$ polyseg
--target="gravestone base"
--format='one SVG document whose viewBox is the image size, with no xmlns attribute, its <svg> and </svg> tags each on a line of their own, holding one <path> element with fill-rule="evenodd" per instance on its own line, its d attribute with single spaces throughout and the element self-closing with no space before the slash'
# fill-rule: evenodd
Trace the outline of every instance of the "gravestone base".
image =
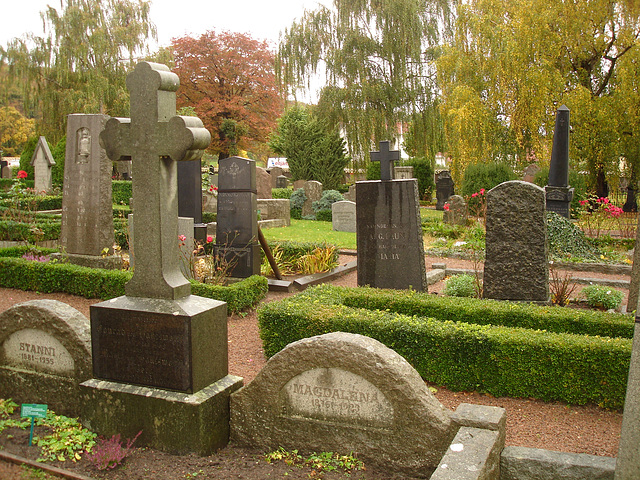
<svg viewBox="0 0 640 480">
<path fill-rule="evenodd" d="M 574 194 L 574 189 L 569 187 L 550 186 L 548 184 L 545 188 L 546 204 L 546 211 L 554 212 L 566 218 L 570 218 L 570 204 Z"/>
<path fill-rule="evenodd" d="M 225 262 L 229 265 L 236 263 L 229 271 L 229 276 L 239 278 L 247 278 L 253 275 L 260 275 L 261 257 L 261 246 L 258 244 L 251 244 L 243 247 L 223 246 L 219 246 L 224 252 Z"/>
<path fill-rule="evenodd" d="M 122 260 L 121 256 L 111 255 L 105 257 L 92 255 L 86 255 L 66 253 L 53 253 L 50 258 L 56 258 L 63 262 L 68 262 L 72 264 L 92 268 L 98 268 L 112 270 L 119 270 L 122 266 Z"/>
<path fill-rule="evenodd" d="M 118 433 L 124 438 L 133 438 L 138 432 L 142 432 L 136 443 L 137 446 L 146 446 L 173 454 L 195 453 L 202 456 L 206 456 L 225 446 L 229 438 L 229 396 L 243 385 L 242 377 L 228 375 L 195 393 L 191 394 L 93 379 L 80 384 L 83 406 L 82 422 L 85 426 L 107 438 Z"/>
</svg>

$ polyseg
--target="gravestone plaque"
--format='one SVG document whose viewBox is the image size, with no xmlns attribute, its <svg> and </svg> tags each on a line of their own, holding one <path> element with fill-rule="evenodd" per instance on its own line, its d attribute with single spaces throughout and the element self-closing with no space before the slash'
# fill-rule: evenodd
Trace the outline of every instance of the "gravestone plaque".
<svg viewBox="0 0 640 480">
<path fill-rule="evenodd" d="M 306 181 L 303 187 L 307 198 L 304 203 L 302 209 L 302 216 L 315 215 L 312 207 L 313 202 L 320 200 L 322 196 L 323 187 L 321 182 L 316 181 Z"/>
<path fill-rule="evenodd" d="M 219 179 L 216 247 L 224 256 L 226 262 L 232 266 L 230 273 L 231 277 L 244 278 L 260 273 L 261 260 L 258 239 L 256 173 L 255 161 L 239 157 L 230 157 L 219 161 Z"/>
<path fill-rule="evenodd" d="M 444 205 L 443 222 L 445 223 L 457 225 L 466 225 L 467 221 L 467 206 L 463 197 L 458 195 L 454 195 L 450 197 L 448 202 Z"/>
<path fill-rule="evenodd" d="M 409 179 L 414 178 L 413 171 L 413 166 L 395 166 L 394 169 L 394 178 L 397 179 Z"/>
<path fill-rule="evenodd" d="M 105 150 L 99 145 L 99 134 L 104 128 L 109 117 L 102 115 L 71 114 L 67 118 L 67 137 L 65 161 L 60 242 L 71 263 L 85 255 L 92 258 L 97 262 L 101 262 L 103 249 L 107 248 L 111 251 L 114 241 L 114 234 L 112 204 L 112 181 L 111 176 L 112 168 L 111 161 L 107 158 Z"/>
<path fill-rule="evenodd" d="M 573 197 L 574 189 L 568 185 L 569 157 L 570 110 L 564 105 L 557 110 L 549 174 L 548 184 L 545 188 L 546 198 L 546 209 L 570 219 L 570 204 Z"/>
<path fill-rule="evenodd" d="M 286 176 L 282 175 L 281 175 L 276 178 L 276 183 L 275 188 L 287 188 L 288 186 L 288 179 Z"/>
<path fill-rule="evenodd" d="M 83 420 L 90 428 L 106 437 L 117 433 L 129 438 L 142 431 L 139 444 L 174 453 L 195 452 L 206 456 L 228 441 L 228 400 L 230 393 L 241 385 L 241 379 L 227 375 L 227 342 L 226 305 L 222 302 L 191 295 L 191 286 L 180 270 L 179 253 L 177 162 L 198 160 L 210 141 L 210 135 L 197 117 L 176 116 L 176 92 L 180 79 L 164 65 L 142 62 L 126 77 L 131 100 L 131 119 L 110 118 L 100 138 L 109 156 L 114 161 L 132 157 L 133 183 L 135 268 L 133 277 L 125 286 L 126 295 L 91 306 L 91 325 L 94 378 L 81 384 L 84 406 Z"/>
<path fill-rule="evenodd" d="M 79 384 L 91 377 L 91 352 L 89 322 L 80 312 L 61 302 L 53 300 L 34 300 L 12 306 L 0 314 L 0 383 L 3 395 L 19 403 L 28 403 L 36 399 L 40 402 L 47 404 L 58 413 L 76 416 L 80 413 Z"/>
<path fill-rule="evenodd" d="M 34 188 L 36 192 L 50 192 L 52 188 L 52 168 L 55 163 L 47 141 L 44 136 L 40 136 L 30 163 L 34 168 Z"/>
<path fill-rule="evenodd" d="M 256 166 L 256 187 L 258 198 L 263 198 L 268 199 L 272 198 L 272 192 L 271 194 L 272 184 L 272 178 L 270 174 L 264 168 Z"/>
<path fill-rule="evenodd" d="M 356 232 L 356 202 L 346 201 L 340 201 L 332 203 L 332 226 L 334 231 Z"/>
<path fill-rule="evenodd" d="M 426 291 L 427 287 L 423 240 L 419 210 L 417 180 L 369 181 L 358 182 L 356 191 L 357 219 L 358 285 L 363 286 L 367 285 L 378 288 L 413 289 L 419 291 Z"/>
<path fill-rule="evenodd" d="M 353 451 L 368 464 L 383 466 L 385 470 L 408 471 L 425 479 L 432 473 L 448 446 L 456 430 L 451 420 L 451 413 L 438 402 L 417 373 L 402 357 L 375 340 L 361 335 L 337 332 L 309 338 L 293 343 L 271 358 L 263 369 L 250 384 L 232 395 L 232 438 L 239 444 L 271 450 L 279 448 L 298 449 L 302 452 L 335 451 Z"/>
<path fill-rule="evenodd" d="M 549 288 L 548 247 L 544 190 L 533 184 L 521 181 L 511 181 L 502 183 L 487 192 L 486 235 L 486 256 L 484 266 L 484 297 L 491 299 L 538 302 L 545 303 L 549 301 Z"/>
<path fill-rule="evenodd" d="M 451 196 L 455 194 L 455 185 L 449 171 L 442 171 L 436 174 L 436 209 L 441 211 L 444 209 L 444 205 Z"/>
</svg>

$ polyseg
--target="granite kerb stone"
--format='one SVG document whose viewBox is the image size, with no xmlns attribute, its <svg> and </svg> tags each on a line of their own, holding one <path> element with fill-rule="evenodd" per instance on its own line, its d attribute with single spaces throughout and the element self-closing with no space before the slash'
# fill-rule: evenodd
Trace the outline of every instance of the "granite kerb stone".
<svg viewBox="0 0 640 480">
<path fill-rule="evenodd" d="M 427 388 L 417 372 L 399 355 L 376 340 L 359 335 L 335 332 L 294 342 L 270 359 L 254 381 L 231 396 L 231 438 L 239 444 L 271 449 L 281 447 L 305 452 L 322 451 L 356 451 L 365 462 L 391 470 L 423 475 L 432 473 L 455 435 L 455 426 L 451 419 L 451 412 L 441 405 Z M 360 394 L 346 389 L 365 391 L 374 396 L 359 403 L 353 399 Z M 342 382 L 345 390 L 343 397 L 339 386 Z"/>
</svg>

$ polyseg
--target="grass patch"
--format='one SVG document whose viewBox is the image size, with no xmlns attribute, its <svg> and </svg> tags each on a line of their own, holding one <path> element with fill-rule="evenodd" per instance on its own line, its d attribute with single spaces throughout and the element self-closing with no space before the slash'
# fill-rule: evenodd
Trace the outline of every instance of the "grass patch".
<svg viewBox="0 0 640 480">
<path fill-rule="evenodd" d="M 307 220 L 299 220 L 291 219 L 291 226 L 287 227 L 264 229 L 263 233 L 265 237 L 269 242 L 276 241 L 287 241 L 311 243 L 319 243 L 323 242 L 334 245 L 342 249 L 356 249 L 356 234 L 351 232 L 341 232 L 333 231 L 331 222 Z"/>
</svg>

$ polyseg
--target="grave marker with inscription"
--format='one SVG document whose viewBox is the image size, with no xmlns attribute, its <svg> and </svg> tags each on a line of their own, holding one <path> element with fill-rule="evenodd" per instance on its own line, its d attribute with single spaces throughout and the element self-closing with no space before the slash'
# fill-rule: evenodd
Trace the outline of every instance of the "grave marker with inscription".
<svg viewBox="0 0 640 480">
<path fill-rule="evenodd" d="M 323 188 L 322 183 L 312 180 L 304 183 L 303 188 L 305 192 L 306 199 L 303 205 L 301 213 L 303 217 L 307 216 L 314 215 L 313 202 L 320 200 L 322 196 Z"/>
<path fill-rule="evenodd" d="M 232 437 L 237 444 L 269 449 L 298 449 L 302 452 L 325 451 L 354 451 L 367 463 L 398 471 L 408 470 L 428 476 L 436 467 L 456 431 L 450 419 L 451 413 L 438 402 L 417 373 L 402 357 L 376 340 L 360 335 L 338 332 L 309 338 L 293 343 L 270 359 L 264 368 L 250 384 L 232 395 Z"/>
<path fill-rule="evenodd" d="M 35 399 L 48 404 L 59 414 L 78 416 L 81 408 L 79 383 L 91 378 L 91 351 L 89 322 L 85 316 L 75 309 L 61 302 L 53 300 L 34 300 L 12 306 L 0 314 L 0 385 L 2 385 L 2 395 L 19 403 L 30 402 Z"/>
<path fill-rule="evenodd" d="M 125 286 L 126 295 L 91 306 L 91 321 L 94 378 L 82 384 L 85 409 L 83 417 L 93 430 L 107 436 L 118 433 L 131 438 L 141 430 L 140 444 L 175 453 L 194 452 L 205 455 L 225 445 L 228 439 L 228 395 L 242 384 L 242 379 L 227 374 L 227 344 L 226 305 L 222 302 L 191 295 L 191 286 L 180 270 L 178 252 L 177 161 L 199 160 L 211 137 L 198 118 L 176 116 L 176 91 L 179 85 L 178 77 L 164 65 L 142 62 L 126 77 L 131 98 L 131 119 L 110 118 L 100 138 L 110 158 L 117 161 L 125 156 L 132 156 L 134 216 L 136 264 L 133 277 Z"/>
<path fill-rule="evenodd" d="M 72 263 L 93 267 L 108 268 L 119 268 L 122 260 L 117 256 L 102 257 L 103 249 L 108 248 L 111 253 L 114 242 L 112 187 L 112 166 L 98 140 L 99 134 L 104 129 L 108 116 L 102 115 L 71 114 L 67 118 L 67 137 L 65 161 L 60 242 L 64 250 L 64 256 Z"/>
<path fill-rule="evenodd" d="M 50 192 L 52 188 L 52 167 L 56 163 L 51 152 L 47 141 L 44 136 L 40 136 L 30 163 L 34 168 L 34 188 L 36 192 Z"/>
<path fill-rule="evenodd" d="M 252 275 L 259 275 L 261 262 L 260 247 L 258 240 L 257 207 L 256 172 L 255 161 L 239 157 L 230 157 L 219 161 L 219 175 L 218 208 L 216 232 L 216 249 L 223 254 L 227 263 L 233 266 L 230 272 L 230 276 L 240 278 L 246 278 Z"/>
<path fill-rule="evenodd" d="M 563 104 L 557 111 L 553 140 L 551 159 L 549 171 L 548 184 L 545 188 L 546 200 L 546 209 L 568 218 L 570 217 L 570 204 L 575 190 L 568 185 L 569 160 L 570 110 Z"/>
<path fill-rule="evenodd" d="M 356 232 L 356 203 L 351 201 L 344 200 L 332 203 L 332 227 L 334 231 Z"/>
<path fill-rule="evenodd" d="M 378 288 L 413 289 L 419 291 L 427 291 L 427 285 L 423 242 L 419 208 L 417 180 L 413 179 L 374 181 L 357 182 L 356 195 L 356 204 L 358 267 L 358 286 L 367 285 Z M 391 175 L 384 170 L 390 168 L 390 163 L 383 160 L 381 167 L 385 178 Z"/>
</svg>

